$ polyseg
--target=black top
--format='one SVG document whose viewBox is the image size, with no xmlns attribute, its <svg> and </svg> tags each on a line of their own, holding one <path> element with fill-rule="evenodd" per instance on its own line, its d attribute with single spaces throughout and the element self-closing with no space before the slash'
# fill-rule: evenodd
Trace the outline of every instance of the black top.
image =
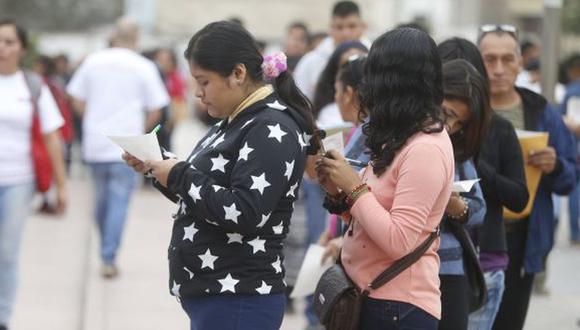
<svg viewBox="0 0 580 330">
<path fill-rule="evenodd" d="M 254 104 L 242 112 L 229 124 L 226 119 L 214 126 L 195 148 L 186 162 L 180 162 L 170 171 L 168 181 L 168 192 L 179 196 L 179 209 L 176 214 L 169 248 L 170 288 L 172 294 L 180 297 L 222 294 L 267 294 L 281 293 L 285 291 L 282 248 L 282 242 L 288 232 L 289 222 L 304 169 L 306 158 L 305 127 L 300 122 L 301 117 L 296 111 L 285 106 L 274 92 L 265 99 Z"/>
<path fill-rule="evenodd" d="M 529 198 L 525 177 L 522 152 L 514 129 L 511 123 L 495 113 L 491 119 L 488 133 L 482 144 L 479 158 L 477 164 L 477 171 L 481 179 L 480 183 L 487 206 L 487 212 L 482 225 L 478 230 L 478 243 L 481 251 L 488 252 L 507 252 L 504 224 L 502 215 L 504 206 L 515 212 L 519 212 L 524 209 Z"/>
</svg>

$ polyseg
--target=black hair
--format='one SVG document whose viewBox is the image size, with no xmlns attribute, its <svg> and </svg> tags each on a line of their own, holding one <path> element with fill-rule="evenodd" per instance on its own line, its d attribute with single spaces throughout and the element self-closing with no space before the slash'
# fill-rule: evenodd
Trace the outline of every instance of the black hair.
<svg viewBox="0 0 580 330">
<path fill-rule="evenodd" d="M 443 63 L 456 59 L 464 59 L 474 66 L 481 76 L 488 80 L 488 75 L 480 52 L 477 46 L 469 40 L 461 38 L 455 37 L 446 40 L 440 43 L 437 48 L 440 57 Z"/>
<path fill-rule="evenodd" d="M 224 21 L 209 23 L 192 37 L 184 53 L 186 60 L 190 62 L 194 62 L 203 69 L 215 72 L 224 77 L 229 76 L 237 64 L 243 64 L 250 80 L 255 83 L 261 83 L 263 79 L 262 67 L 263 58 L 258 49 L 254 37 L 244 28 L 240 24 Z M 298 112 L 303 121 L 302 125 L 308 134 L 312 134 L 314 130 L 314 121 L 312 116 L 310 103 L 297 87 L 290 73 L 286 71 L 280 74 L 273 82 L 274 90 L 287 105 Z"/>
<path fill-rule="evenodd" d="M 392 162 L 398 152 L 412 136 L 419 132 L 429 134 L 443 131 L 444 127 L 440 108 L 443 99 L 441 63 L 435 43 L 427 34 L 419 30 L 410 28 L 398 28 L 385 33 L 375 40 L 368 55 L 365 70 L 362 103 L 369 114 L 369 122 L 363 126 L 363 131 L 367 138 L 365 144 L 370 150 L 374 175 L 381 175 Z"/>
<path fill-rule="evenodd" d="M 288 26 L 287 30 L 298 29 L 304 30 L 303 31 L 307 34 L 305 35 L 309 35 L 309 31 L 308 28 L 304 22 L 300 21 L 295 21 Z"/>
<path fill-rule="evenodd" d="M 364 67 L 366 63 L 366 56 L 361 56 L 353 60 L 350 60 L 347 62 L 340 68 L 336 79 L 343 84 L 345 89 L 347 87 L 351 87 L 358 98 L 361 99 L 360 94 L 361 86 L 363 82 L 364 71 Z M 361 122 L 366 116 L 366 113 L 362 107 L 359 110 L 358 118 Z"/>
<path fill-rule="evenodd" d="M 26 50 L 29 46 L 29 42 L 28 35 L 27 31 L 20 25 L 13 20 L 8 18 L 4 19 L 0 19 L 0 26 L 4 26 L 7 25 L 12 26 L 15 28 L 17 36 L 22 48 Z"/>
<path fill-rule="evenodd" d="M 455 161 L 461 163 L 471 158 L 477 159 L 480 147 L 484 137 L 487 132 L 492 111 L 490 104 L 489 85 L 486 79 L 481 76 L 474 66 L 464 59 L 456 59 L 444 63 L 442 68 L 443 72 L 443 90 L 445 99 L 460 101 L 466 104 L 471 114 L 471 119 L 462 129 L 451 136 L 454 151 Z"/>
<path fill-rule="evenodd" d="M 520 47 L 521 54 L 523 54 L 530 49 L 531 49 L 538 46 L 536 43 L 530 40 L 525 40 L 521 42 Z"/>
<path fill-rule="evenodd" d="M 41 64 L 43 66 L 44 72 L 43 71 L 43 76 L 48 77 L 50 77 L 56 74 L 56 67 L 54 59 L 48 56 L 44 55 L 38 55 L 36 62 Z"/>
<path fill-rule="evenodd" d="M 330 57 L 318 80 L 314 94 L 312 111 L 315 118 L 317 118 L 322 108 L 334 102 L 334 98 L 335 90 L 334 85 L 336 77 L 340 64 L 341 57 L 348 51 L 352 49 L 357 49 L 367 53 L 368 51 L 367 47 L 359 41 L 347 41 L 338 46 Z"/>
<path fill-rule="evenodd" d="M 360 11 L 359 6 L 355 3 L 351 1 L 340 1 L 336 3 L 335 4 L 332 11 L 332 17 L 339 17 L 343 18 L 352 15 L 356 15 L 360 16 Z"/>
</svg>

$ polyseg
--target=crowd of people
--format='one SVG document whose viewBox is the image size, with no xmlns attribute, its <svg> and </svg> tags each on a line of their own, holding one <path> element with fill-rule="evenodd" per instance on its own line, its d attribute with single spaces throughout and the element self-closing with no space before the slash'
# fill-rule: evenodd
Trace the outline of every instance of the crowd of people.
<svg viewBox="0 0 580 330">
<path fill-rule="evenodd" d="M 295 282 L 297 266 L 287 267 L 293 262 L 299 264 L 308 245 L 319 244 L 325 248 L 324 259 L 333 258 L 357 287 L 363 291 L 383 271 L 413 252 L 433 235 L 438 237 L 416 260 L 384 285 L 370 290 L 361 305 L 359 329 L 523 329 L 532 291 L 543 286 L 541 276 L 555 240 L 557 196 L 569 195 L 570 244 L 580 245 L 577 138 L 580 134 L 580 55 L 571 55 L 562 65 L 560 94 L 553 105 L 539 94 L 539 44 L 521 40 L 516 27 L 504 24 L 481 25 L 476 41 L 455 37 L 436 43 L 425 28 L 414 23 L 397 26 L 371 41 L 365 37 L 366 24 L 358 4 L 347 0 L 333 4 L 328 32 L 313 35 L 301 21 L 289 25 L 281 52 L 269 53 L 238 20 L 211 22 L 192 36 L 184 53 L 191 77 L 181 76 L 175 52 L 168 47 L 137 53 L 139 31 L 135 23 L 120 18 L 106 48 L 85 57 L 72 72 L 66 56 L 39 56 L 30 69 L 20 64 L 29 46 L 27 33 L 15 20 L 0 20 L 0 127 L 4 135 L 0 142 L 0 330 L 7 330 L 16 295 L 20 243 L 34 192 L 45 194 L 39 212 L 62 215 L 68 206 L 67 177 L 74 142 L 80 141 L 83 163 L 88 167 L 94 188 L 93 218 L 100 238 L 101 276 L 111 281 L 121 274 L 117 261 L 130 200 L 143 176 L 176 206 L 169 248 L 169 289 L 190 319 L 191 329 L 279 329 L 293 302 L 289 295 Z M 103 130 L 131 135 L 144 134 L 159 125 L 163 160 L 139 159 L 117 147 L 103 135 Z M 173 128 L 190 119 L 202 122 L 207 131 L 184 160 L 171 153 Z M 524 152 L 520 147 L 518 131 L 547 132 L 547 145 Z M 344 132 L 345 150 L 325 150 L 321 139 L 326 131 Z M 306 305 L 307 329 L 323 329 L 310 296 Z M 454 182 L 479 179 L 467 193 L 454 190 Z M 533 169 L 540 177 L 537 187 L 530 185 L 527 173 Z M 195 100 L 188 98 L 188 85 L 193 89 Z"/>
</svg>

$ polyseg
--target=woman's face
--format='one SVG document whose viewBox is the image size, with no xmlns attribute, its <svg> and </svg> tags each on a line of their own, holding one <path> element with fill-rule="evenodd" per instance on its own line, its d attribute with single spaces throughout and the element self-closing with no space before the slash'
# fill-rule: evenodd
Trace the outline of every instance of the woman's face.
<svg viewBox="0 0 580 330">
<path fill-rule="evenodd" d="M 445 127 L 449 135 L 453 135 L 461 130 L 468 124 L 471 119 L 471 113 L 468 106 L 465 102 L 457 100 L 449 99 L 444 99 L 442 106 L 442 110 L 444 115 L 445 121 Z"/>
<path fill-rule="evenodd" d="M 337 79 L 336 78 L 335 85 L 335 96 L 334 94 L 335 101 L 340 111 L 341 116 L 344 121 L 352 123 L 356 125 L 358 121 L 358 115 L 359 109 L 355 94 L 353 88 L 349 86 L 345 86 L 343 82 Z"/>
<path fill-rule="evenodd" d="M 22 44 L 18 38 L 16 28 L 12 25 L 7 24 L 0 26 L 0 73 L 11 73 L 16 71 L 19 67 L 19 63 L 21 58 L 24 54 L 24 50 Z"/>
<path fill-rule="evenodd" d="M 236 69 L 229 77 L 223 77 L 216 72 L 203 69 L 192 61 L 189 66 L 191 74 L 196 81 L 195 96 L 199 98 L 202 104 L 207 107 L 208 114 L 215 118 L 224 119 L 231 115 L 237 106 L 242 102 L 245 97 L 242 86 L 245 76 L 245 70 L 241 76 L 235 73 Z"/>
</svg>

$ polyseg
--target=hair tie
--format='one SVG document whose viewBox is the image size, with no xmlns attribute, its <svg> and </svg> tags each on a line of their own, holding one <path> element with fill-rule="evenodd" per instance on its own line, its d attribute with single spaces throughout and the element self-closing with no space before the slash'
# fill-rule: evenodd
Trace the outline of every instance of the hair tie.
<svg viewBox="0 0 580 330">
<path fill-rule="evenodd" d="M 262 71 L 265 79 L 269 80 L 277 78 L 281 73 L 287 71 L 287 59 L 286 55 L 282 52 L 277 52 L 270 55 L 265 56 L 261 65 Z"/>
</svg>

